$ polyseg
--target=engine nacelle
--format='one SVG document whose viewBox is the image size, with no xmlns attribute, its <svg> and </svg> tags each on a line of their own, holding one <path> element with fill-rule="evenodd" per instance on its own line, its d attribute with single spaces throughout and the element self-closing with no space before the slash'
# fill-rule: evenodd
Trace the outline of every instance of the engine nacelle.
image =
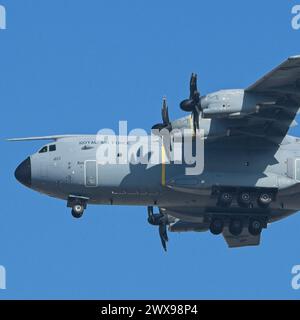
<svg viewBox="0 0 300 320">
<path fill-rule="evenodd" d="M 270 98 L 255 95 L 247 93 L 243 90 L 222 90 L 217 92 L 209 94 L 206 96 L 201 98 L 201 105 L 203 112 L 204 117 L 208 118 L 221 117 L 236 117 L 248 114 L 257 112 L 259 104 L 269 102 Z"/>
<path fill-rule="evenodd" d="M 230 128 L 239 127 L 242 123 L 231 120 L 235 118 L 243 118 L 244 115 L 257 113 L 261 108 L 265 108 L 276 103 L 272 97 L 263 96 L 263 95 L 249 93 L 242 90 L 237 89 L 235 90 L 224 90 L 209 94 L 205 96 L 201 97 L 201 101 L 202 117 L 199 118 L 199 128 L 203 130 L 203 134 L 205 138 L 210 137 L 210 138 L 230 136 Z M 172 129 L 182 130 L 187 129 L 193 130 L 193 120 L 192 116 L 188 116 L 174 121 L 171 124 Z M 186 103 L 188 105 L 190 100 L 185 100 L 182 104 Z"/>
</svg>

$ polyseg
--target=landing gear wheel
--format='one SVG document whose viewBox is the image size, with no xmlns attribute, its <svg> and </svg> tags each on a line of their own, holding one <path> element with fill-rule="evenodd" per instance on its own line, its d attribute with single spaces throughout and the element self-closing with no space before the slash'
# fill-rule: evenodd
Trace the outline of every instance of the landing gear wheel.
<svg viewBox="0 0 300 320">
<path fill-rule="evenodd" d="M 248 230 L 251 235 L 255 236 L 259 235 L 262 231 L 263 225 L 262 226 L 262 221 L 258 219 L 251 219 L 249 222 Z"/>
<path fill-rule="evenodd" d="M 229 227 L 229 231 L 232 235 L 237 236 L 238 236 L 242 233 L 243 227 L 243 221 L 240 219 L 232 219 L 230 222 Z"/>
<path fill-rule="evenodd" d="M 224 225 L 224 221 L 220 218 L 216 218 L 214 219 L 213 219 L 210 225 L 210 232 L 215 235 L 218 235 L 222 233 L 223 231 Z"/>
<path fill-rule="evenodd" d="M 84 212 L 84 206 L 81 204 L 77 204 L 72 207 L 72 211 L 71 212 L 73 217 L 76 218 L 81 218 Z"/>
<path fill-rule="evenodd" d="M 260 194 L 257 200 L 258 205 L 263 208 L 267 208 L 271 203 L 273 198 L 272 195 L 272 194 L 265 192 Z"/>
<path fill-rule="evenodd" d="M 232 194 L 229 192 L 222 192 L 219 197 L 218 200 L 218 204 L 223 207 L 229 207 L 231 205 L 233 198 Z"/>
<path fill-rule="evenodd" d="M 249 192 L 241 192 L 238 197 L 238 202 L 239 206 L 246 208 L 248 208 L 251 204 L 251 196 Z"/>
</svg>

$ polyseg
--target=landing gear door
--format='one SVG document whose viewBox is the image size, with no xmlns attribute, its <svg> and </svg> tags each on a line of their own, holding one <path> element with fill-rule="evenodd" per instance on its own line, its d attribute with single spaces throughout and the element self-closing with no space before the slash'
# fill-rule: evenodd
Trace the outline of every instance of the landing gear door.
<svg viewBox="0 0 300 320">
<path fill-rule="evenodd" d="M 85 162 L 85 185 L 88 187 L 97 187 L 98 183 L 98 178 L 97 161 L 95 160 L 88 160 L 86 161 Z"/>
</svg>

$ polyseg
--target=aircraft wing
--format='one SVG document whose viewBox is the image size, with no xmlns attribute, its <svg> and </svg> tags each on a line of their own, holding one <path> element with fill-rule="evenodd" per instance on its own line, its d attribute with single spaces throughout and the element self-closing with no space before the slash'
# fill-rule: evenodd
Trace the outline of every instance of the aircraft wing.
<svg viewBox="0 0 300 320">
<path fill-rule="evenodd" d="M 269 97 L 270 101 L 263 101 L 258 106 L 257 112 L 246 116 L 247 124 L 242 126 L 237 134 L 240 133 L 249 136 L 260 137 L 265 138 L 277 143 L 280 143 L 286 135 L 290 127 L 296 124 L 294 120 L 298 112 L 300 105 L 300 56 L 294 56 L 289 58 L 273 70 L 245 90 L 245 94 L 255 94 L 259 96 Z"/>
<path fill-rule="evenodd" d="M 17 138 L 13 138 L 7 139 L 7 141 L 14 142 L 30 141 L 47 140 L 51 140 L 56 141 L 62 139 L 78 137 L 82 137 L 87 136 L 89 135 L 54 135 L 52 136 L 41 136 L 31 137 Z"/>
<path fill-rule="evenodd" d="M 248 230 L 247 227 L 244 228 L 242 233 L 238 236 L 234 236 L 229 232 L 228 227 L 225 227 L 223 232 L 223 236 L 229 247 L 230 248 L 235 248 L 249 246 L 258 246 L 260 243 L 260 235 L 256 236 L 251 235 Z"/>
<path fill-rule="evenodd" d="M 248 88 L 245 90 L 249 92 L 270 93 L 275 95 L 288 94 L 298 96 L 298 99 L 300 99 L 299 91 L 300 87 L 300 55 L 298 56 L 294 56 L 289 58 L 277 67 Z"/>
</svg>

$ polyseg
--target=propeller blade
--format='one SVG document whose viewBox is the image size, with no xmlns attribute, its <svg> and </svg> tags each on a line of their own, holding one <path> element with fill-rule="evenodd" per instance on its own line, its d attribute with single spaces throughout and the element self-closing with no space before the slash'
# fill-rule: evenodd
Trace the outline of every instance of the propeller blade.
<svg viewBox="0 0 300 320">
<path fill-rule="evenodd" d="M 162 119 L 163 122 L 157 124 L 152 127 L 152 130 L 159 130 L 166 129 L 170 131 L 172 130 L 172 126 L 170 121 L 168 109 L 166 98 L 164 96 L 163 101 L 163 103 L 161 111 Z"/>
<path fill-rule="evenodd" d="M 168 242 L 167 230 L 166 225 L 167 224 L 163 223 L 159 225 L 159 233 L 162 245 L 165 251 L 167 251 L 167 247 L 166 243 Z"/>
<path fill-rule="evenodd" d="M 159 234 L 161 241 L 163 247 L 166 252 L 167 250 L 167 242 L 169 241 L 167 231 L 167 226 L 169 223 L 169 219 L 167 215 L 159 208 L 159 213 L 154 213 L 152 205 L 147 207 L 148 215 L 148 222 L 153 225 L 158 226 Z"/>
<path fill-rule="evenodd" d="M 196 135 L 196 133 L 199 128 L 199 119 L 201 116 L 201 109 L 202 111 L 201 102 L 201 97 L 197 87 L 197 74 L 193 73 L 192 73 L 190 81 L 190 95 L 189 99 L 183 100 L 180 105 L 180 106 L 183 111 L 190 112 L 192 113 L 193 123 L 193 129 L 195 133 Z"/>
<path fill-rule="evenodd" d="M 190 81 L 190 99 L 193 99 L 194 97 L 195 92 L 197 92 L 198 91 L 197 86 L 197 74 L 193 73 L 192 73 Z"/>
<path fill-rule="evenodd" d="M 197 88 L 197 74 L 192 73 L 194 74 L 191 75 L 190 84 L 190 95 L 189 99 L 186 99 L 181 102 L 180 106 L 182 110 L 189 112 L 191 112 L 197 107 L 201 109 L 201 106 L 200 93 Z"/>
<path fill-rule="evenodd" d="M 164 251 L 167 252 L 167 246 L 165 240 L 161 238 L 161 241 Z"/>
<path fill-rule="evenodd" d="M 148 217 L 154 216 L 153 215 L 153 206 L 149 206 L 147 207 Z"/>
<path fill-rule="evenodd" d="M 151 225 L 152 224 L 154 223 L 154 219 L 153 208 L 152 206 L 148 206 L 147 208 L 148 216 L 148 221 Z"/>
<path fill-rule="evenodd" d="M 194 110 L 192 113 L 193 121 L 193 128 L 195 135 L 196 133 L 199 128 L 199 118 L 200 116 L 199 111 Z"/>
<path fill-rule="evenodd" d="M 199 91 L 195 91 L 194 94 L 193 98 L 193 102 L 195 106 L 195 107 L 200 106 L 201 108 L 200 101 L 201 103 L 200 98 L 200 93 Z"/>
<path fill-rule="evenodd" d="M 163 124 L 167 126 L 170 124 L 169 114 L 168 112 L 168 108 L 166 100 L 166 97 L 164 97 L 163 100 L 162 112 L 162 116 Z"/>
</svg>

